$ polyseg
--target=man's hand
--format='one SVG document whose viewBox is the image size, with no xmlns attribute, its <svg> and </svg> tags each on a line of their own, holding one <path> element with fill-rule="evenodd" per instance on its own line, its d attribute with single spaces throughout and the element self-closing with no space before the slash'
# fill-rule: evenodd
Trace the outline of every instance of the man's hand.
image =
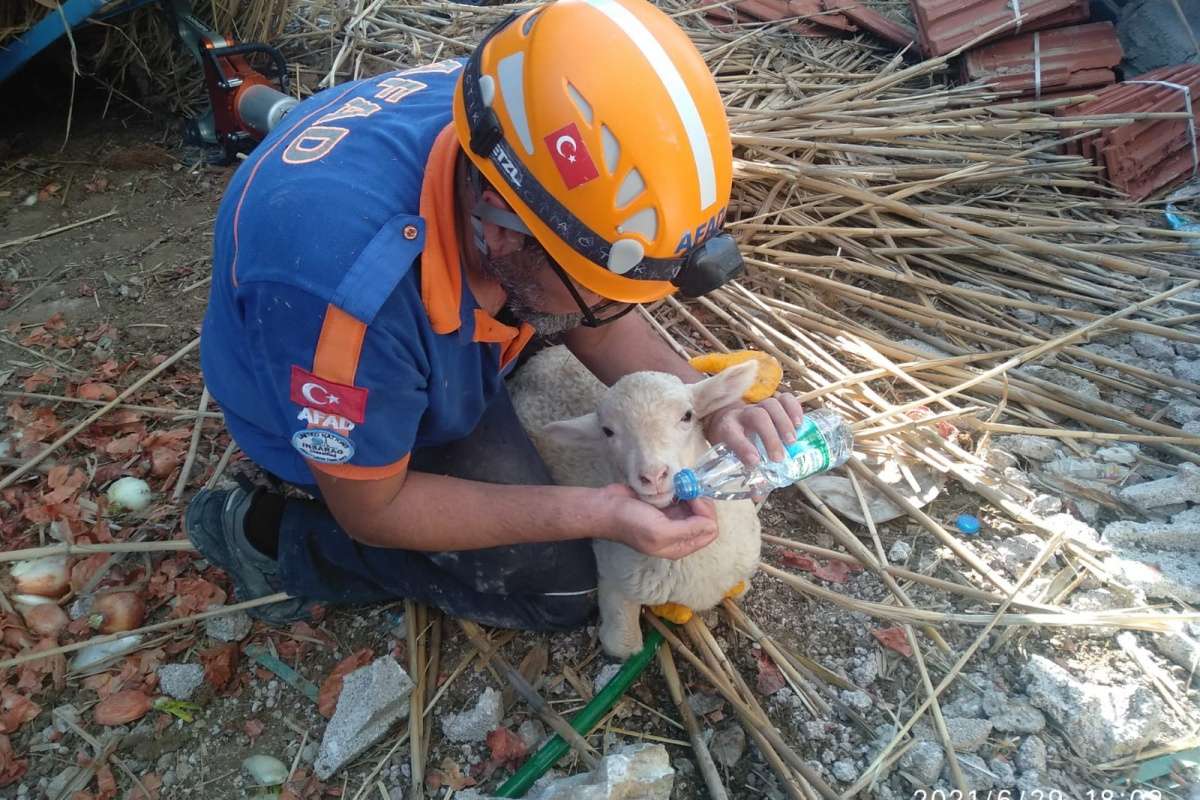
<svg viewBox="0 0 1200 800">
<path fill-rule="evenodd" d="M 755 434 L 759 436 L 771 461 L 783 461 L 787 457 L 785 447 L 796 442 L 795 431 L 803 421 L 803 410 L 800 401 L 792 393 L 781 393 L 753 405 L 741 403 L 726 407 L 711 414 L 706 422 L 706 435 L 710 442 L 725 444 L 748 467 L 755 467 L 761 459 L 750 437 Z"/>
<path fill-rule="evenodd" d="M 709 545 L 717 537 L 716 510 L 712 502 L 704 499 L 675 504 L 664 509 L 659 509 L 641 500 L 633 490 L 622 484 L 613 484 L 602 490 L 611 503 L 611 517 L 615 526 L 610 537 L 648 556 L 672 559 L 679 559 Z"/>
</svg>

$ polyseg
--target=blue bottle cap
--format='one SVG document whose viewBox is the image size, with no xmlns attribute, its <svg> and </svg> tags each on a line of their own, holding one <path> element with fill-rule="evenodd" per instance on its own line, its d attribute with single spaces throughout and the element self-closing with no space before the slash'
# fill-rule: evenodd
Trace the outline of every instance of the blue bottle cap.
<svg viewBox="0 0 1200 800">
<path fill-rule="evenodd" d="M 955 521 L 955 525 L 960 532 L 966 535 L 977 535 L 981 529 L 981 522 L 976 516 L 968 514 L 959 514 Z"/>
<path fill-rule="evenodd" d="M 694 471 L 690 469 L 682 469 L 674 477 L 674 490 L 676 498 L 681 501 L 686 501 L 696 499 L 701 496 L 701 488 L 700 483 Z"/>
</svg>

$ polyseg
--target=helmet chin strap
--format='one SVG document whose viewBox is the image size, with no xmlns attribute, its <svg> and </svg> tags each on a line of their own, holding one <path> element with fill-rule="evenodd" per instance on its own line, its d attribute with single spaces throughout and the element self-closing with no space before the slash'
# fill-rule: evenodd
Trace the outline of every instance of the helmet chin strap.
<svg viewBox="0 0 1200 800">
<path fill-rule="evenodd" d="M 484 223 L 488 222 L 529 236 L 533 235 L 527 225 L 512 211 L 498 208 L 486 202 L 482 196 L 482 176 L 479 170 L 472 165 L 467 164 L 468 180 L 474 201 L 470 214 L 474 242 L 477 249 L 486 257 L 491 256 L 484 234 Z"/>
</svg>

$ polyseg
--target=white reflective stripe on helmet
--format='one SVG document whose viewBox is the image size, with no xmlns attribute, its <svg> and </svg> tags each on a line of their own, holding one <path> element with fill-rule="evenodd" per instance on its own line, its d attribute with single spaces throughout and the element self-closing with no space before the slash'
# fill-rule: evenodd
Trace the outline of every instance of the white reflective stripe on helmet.
<svg viewBox="0 0 1200 800">
<path fill-rule="evenodd" d="M 600 11 L 634 42 L 655 71 L 667 92 L 684 127 L 693 157 L 697 173 L 701 211 L 716 203 L 716 180 L 713 156 L 708 141 L 708 137 L 695 102 L 678 70 L 662 46 L 636 16 L 614 0 L 584 0 L 586 4 Z"/>
</svg>

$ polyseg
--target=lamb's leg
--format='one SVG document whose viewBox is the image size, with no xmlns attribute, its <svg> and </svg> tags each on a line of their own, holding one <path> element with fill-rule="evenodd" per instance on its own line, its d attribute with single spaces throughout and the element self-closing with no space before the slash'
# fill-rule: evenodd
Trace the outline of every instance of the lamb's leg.
<svg viewBox="0 0 1200 800">
<path fill-rule="evenodd" d="M 639 622 L 640 604 L 626 595 L 616 584 L 601 580 L 598 586 L 600 619 L 599 637 L 605 652 L 612 657 L 624 660 L 630 657 L 642 649 L 643 640 Z"/>
</svg>

